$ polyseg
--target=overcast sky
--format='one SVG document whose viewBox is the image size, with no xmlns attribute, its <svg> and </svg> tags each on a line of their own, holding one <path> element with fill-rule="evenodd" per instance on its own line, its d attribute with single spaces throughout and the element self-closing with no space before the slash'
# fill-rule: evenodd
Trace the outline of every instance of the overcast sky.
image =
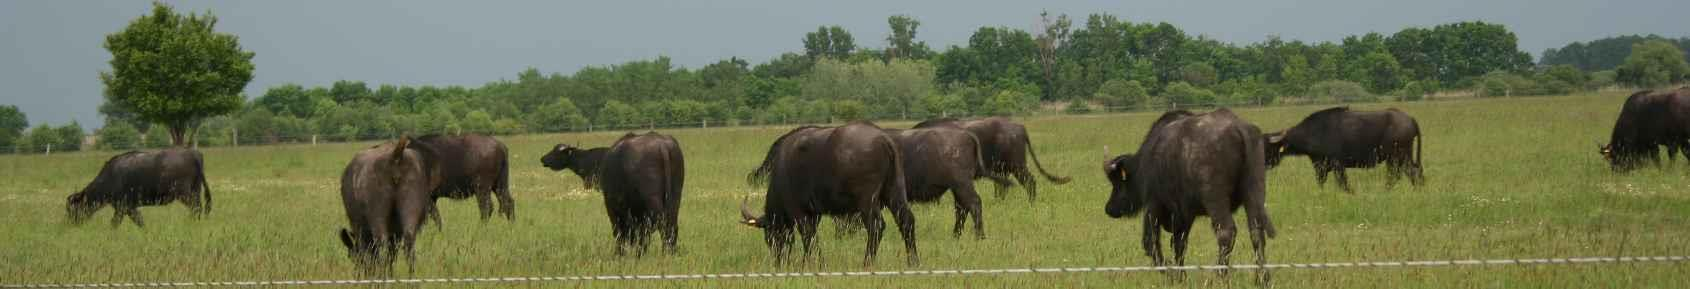
<svg viewBox="0 0 1690 289">
<path fill-rule="evenodd" d="M 1408 26 L 1428 26 L 1455 21 L 1478 20 L 1503 24 L 1519 35 L 1521 48 L 1536 55 L 1548 48 L 1620 34 L 1658 34 L 1671 37 L 1690 36 L 1690 26 L 1681 14 L 1690 10 L 1690 0 L 1549 1 L 1499 0 L 1283 0 L 1261 1 L 1159 0 L 1147 1 L 939 1 L 881 0 L 827 1 L 799 0 L 583 1 L 167 1 L 179 10 L 210 11 L 220 18 L 218 31 L 239 35 L 242 46 L 255 53 L 255 77 L 245 91 L 254 98 L 267 87 L 283 83 L 323 86 L 341 78 L 379 84 L 479 85 L 496 79 L 511 79 L 525 67 L 568 74 L 580 68 L 665 56 L 690 69 L 735 55 L 759 63 L 781 53 L 801 51 L 801 36 L 821 25 L 841 25 L 854 35 L 859 46 L 884 47 L 888 15 L 908 13 L 922 22 L 917 38 L 935 48 L 964 44 L 970 33 L 980 26 L 1003 26 L 1031 30 L 1040 10 L 1069 14 L 1080 27 L 1088 13 L 1109 13 L 1133 22 L 1166 21 L 1190 32 L 1233 43 L 1257 42 L 1269 35 L 1307 41 L 1333 41 L 1349 35 L 1371 32 L 1392 33 Z M 62 1 L 0 0 L 0 104 L 18 105 L 34 124 L 62 125 L 74 119 L 90 130 L 103 122 L 95 109 L 102 100 L 98 72 L 109 69 L 110 54 L 101 47 L 104 37 L 150 10 L 147 1 Z"/>
</svg>

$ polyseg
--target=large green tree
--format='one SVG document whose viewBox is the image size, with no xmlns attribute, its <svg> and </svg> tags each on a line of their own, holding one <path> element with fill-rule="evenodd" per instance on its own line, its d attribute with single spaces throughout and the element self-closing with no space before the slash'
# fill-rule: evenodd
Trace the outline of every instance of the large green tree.
<svg viewBox="0 0 1690 289">
<path fill-rule="evenodd" d="M 25 129 L 29 128 L 27 116 L 14 105 L 0 105 L 0 148 L 10 147 L 16 144 Z"/>
<path fill-rule="evenodd" d="M 218 19 L 208 12 L 201 14 L 180 14 L 168 5 L 155 2 L 152 13 L 131 21 L 122 31 L 107 35 L 104 46 L 112 55 L 111 70 L 100 74 L 108 100 L 133 112 L 143 120 L 162 124 L 168 128 L 173 144 L 180 146 L 191 142 L 194 131 L 202 119 L 225 114 L 239 109 L 243 102 L 240 92 L 253 77 L 252 52 L 242 49 L 236 36 L 214 31 Z"/>
<path fill-rule="evenodd" d="M 1690 74 L 1690 65 L 1686 64 L 1685 55 L 1677 46 L 1670 42 L 1658 40 L 1651 40 L 1634 45 L 1632 51 L 1623 64 L 1616 69 L 1618 81 L 1632 85 L 1644 87 L 1651 87 L 1677 83 L 1685 79 L 1686 74 Z"/>
</svg>

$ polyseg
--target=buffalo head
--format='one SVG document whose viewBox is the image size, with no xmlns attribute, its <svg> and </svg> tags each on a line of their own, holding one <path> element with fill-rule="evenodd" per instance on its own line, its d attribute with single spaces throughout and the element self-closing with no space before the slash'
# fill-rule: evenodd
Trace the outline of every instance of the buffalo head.
<svg viewBox="0 0 1690 289">
<path fill-rule="evenodd" d="M 1137 190 L 1133 189 L 1132 177 L 1136 157 L 1132 154 L 1125 154 L 1104 163 L 1104 170 L 1112 188 L 1106 207 L 1106 214 L 1112 218 L 1119 218 L 1136 213 L 1143 209 L 1145 201 L 1142 193 Z"/>
<path fill-rule="evenodd" d="M 104 205 L 103 202 L 99 202 L 90 198 L 85 193 L 79 192 L 70 195 L 67 199 L 66 211 L 71 225 L 79 225 L 86 221 L 92 214 Z"/>
<path fill-rule="evenodd" d="M 565 144 L 557 144 L 553 149 L 544 155 L 541 159 L 542 164 L 546 167 L 555 171 L 560 171 L 569 168 L 573 165 L 571 162 L 571 156 L 582 151 L 579 148 Z"/>
<path fill-rule="evenodd" d="M 1288 149 L 1284 141 L 1285 132 L 1283 131 L 1266 134 L 1263 136 L 1266 140 L 1264 159 L 1266 161 L 1265 165 L 1269 168 L 1276 167 L 1284 156 L 1288 153 Z"/>
</svg>

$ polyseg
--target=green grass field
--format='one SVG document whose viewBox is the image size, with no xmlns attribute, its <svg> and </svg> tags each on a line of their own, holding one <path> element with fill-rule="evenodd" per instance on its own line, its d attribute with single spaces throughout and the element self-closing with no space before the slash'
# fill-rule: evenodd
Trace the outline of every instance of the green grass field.
<svg viewBox="0 0 1690 289">
<path fill-rule="evenodd" d="M 1355 105 L 1369 110 L 1395 106 L 1417 117 L 1425 135 L 1426 186 L 1385 189 L 1383 169 L 1351 170 L 1355 194 L 1317 186 L 1306 158 L 1291 158 L 1269 174 L 1269 210 L 1281 233 L 1268 246 L 1269 263 L 1614 256 L 1686 255 L 1690 239 L 1690 169 L 1685 160 L 1621 175 L 1610 172 L 1592 143 L 1605 142 L 1624 97 L 1619 93 L 1597 95 Z M 47 156 L 0 156 L 0 284 L 61 283 L 352 279 L 352 265 L 334 232 L 347 224 L 338 193 L 338 175 L 354 152 L 372 143 L 206 148 L 207 176 L 214 191 L 215 208 L 209 219 L 192 221 L 183 205 L 142 208 L 148 227 L 109 227 L 110 209 L 102 210 L 82 227 L 66 225 L 64 197 L 88 183 L 112 152 L 85 152 Z M 862 268 L 863 233 L 842 238 L 824 221 L 816 259 L 783 267 L 774 265 L 760 231 L 738 224 L 737 202 L 748 194 L 758 203 L 763 190 L 744 181 L 772 140 L 788 127 L 669 129 L 682 144 L 688 162 L 678 256 L 663 256 L 656 241 L 644 259 L 613 257 L 610 230 L 598 192 L 584 191 L 574 174 L 544 170 L 537 158 L 557 142 L 605 146 L 622 132 L 501 137 L 512 150 L 512 189 L 517 199 L 517 220 L 480 223 L 474 200 L 441 202 L 445 229 L 428 226 L 419 238 L 415 276 L 405 274 L 403 261 L 395 265 L 398 278 L 668 274 L 917 269 L 904 266 L 896 229 L 888 229 L 877 266 Z M 1139 244 L 1139 219 L 1110 219 L 1102 212 L 1109 188 L 1100 171 L 1106 145 L 1116 154 L 1137 146 L 1157 113 L 1023 118 L 1046 169 L 1076 179 L 1065 186 L 1041 182 L 1041 197 L 1033 204 L 1019 187 L 1001 200 L 982 182 L 988 240 L 951 237 L 951 200 L 916 206 L 921 269 L 976 269 L 1029 267 L 1148 266 Z M 1275 285 L 1283 288 L 1474 287 L 1515 288 L 1677 288 L 1690 287 L 1690 263 L 1299 270 L 1275 270 Z M 616 281 L 486 284 L 477 286 L 592 287 L 1121 287 L 1251 286 L 1250 271 L 1225 276 L 1196 272 L 1180 283 L 1155 273 L 1086 273 L 967 276 L 750 279 L 718 281 Z M 1237 110 L 1243 117 L 1270 132 L 1288 127 L 1321 105 Z M 1192 235 L 1189 264 L 1213 264 L 1217 249 L 1204 218 Z M 1233 263 L 1249 263 L 1248 241 L 1242 230 Z M 887 127 L 907 127 L 911 123 L 881 123 Z"/>
</svg>

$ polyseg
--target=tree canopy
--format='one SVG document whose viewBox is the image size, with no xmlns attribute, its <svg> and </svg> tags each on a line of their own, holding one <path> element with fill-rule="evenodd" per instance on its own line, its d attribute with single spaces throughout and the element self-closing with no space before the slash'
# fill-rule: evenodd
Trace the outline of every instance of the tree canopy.
<svg viewBox="0 0 1690 289">
<path fill-rule="evenodd" d="M 169 129 L 173 144 L 181 145 L 191 141 L 192 131 L 202 119 L 232 112 L 240 108 L 244 100 L 240 93 L 253 76 L 252 52 L 241 49 L 236 36 L 214 31 L 218 19 L 208 12 L 203 14 L 179 14 L 166 4 L 154 2 L 152 13 L 133 20 L 121 31 L 106 36 L 104 46 L 112 55 L 111 70 L 99 74 L 109 100 L 121 111 L 132 112 L 142 120 L 163 124 Z"/>
</svg>

